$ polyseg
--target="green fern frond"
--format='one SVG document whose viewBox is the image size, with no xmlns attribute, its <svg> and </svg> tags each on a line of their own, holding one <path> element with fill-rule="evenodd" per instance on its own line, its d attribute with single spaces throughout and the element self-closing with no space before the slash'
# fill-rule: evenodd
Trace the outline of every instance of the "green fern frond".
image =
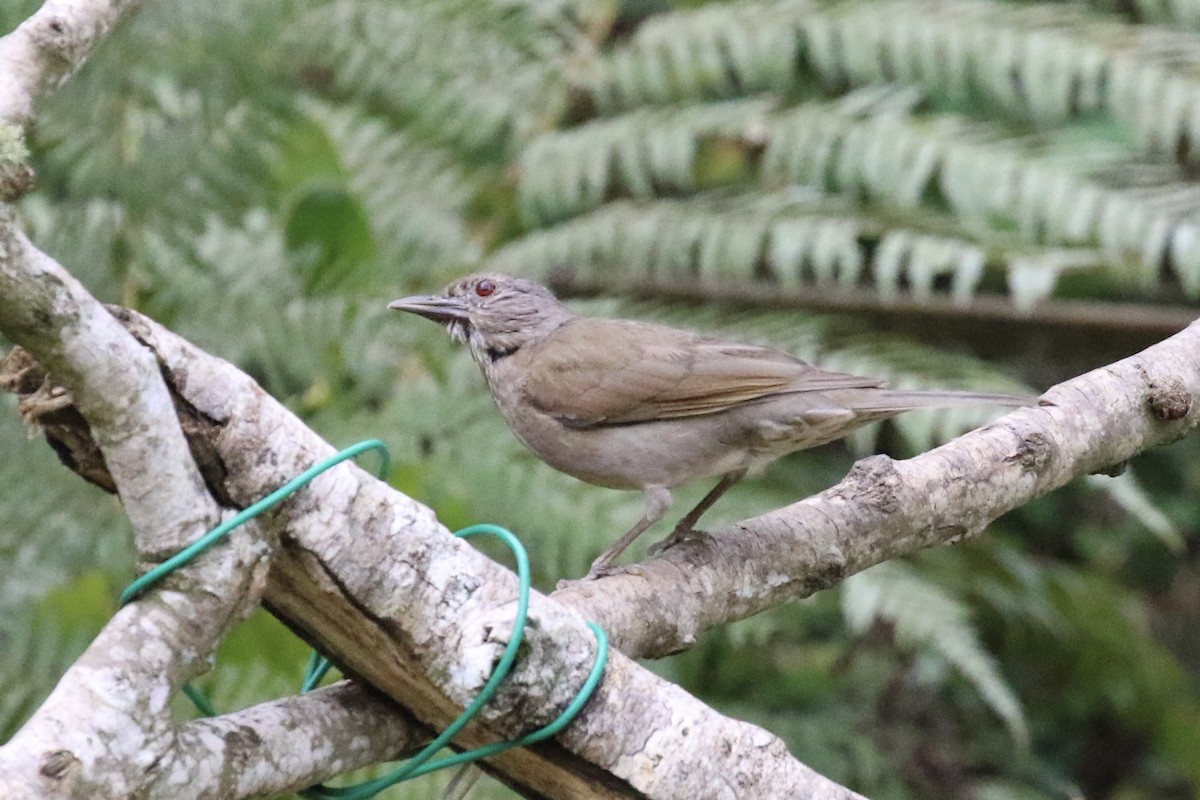
<svg viewBox="0 0 1200 800">
<path fill-rule="evenodd" d="M 564 267 L 583 279 L 604 283 L 667 280 L 682 277 L 705 282 L 753 285 L 765 277 L 785 288 L 808 286 L 844 289 L 870 285 L 886 297 L 909 295 L 920 300 L 944 293 L 963 303 L 975 294 L 987 270 L 1006 275 L 1015 304 L 1026 308 L 1052 293 L 1059 275 L 1074 270 L 1104 271 L 1106 264 L 1094 251 L 1029 245 L 996 234 L 985 244 L 944 216 L 911 214 L 912 227 L 890 218 L 852 210 L 844 197 L 818 195 L 801 189 L 765 194 L 701 196 L 690 200 L 643 203 L 616 202 L 554 227 L 530 233 L 490 255 L 489 262 L 498 269 L 542 276 Z"/>
<path fill-rule="evenodd" d="M 1062 6 L 1023 7 L 973 0 L 935 11 L 922 3 L 899 0 L 873 5 L 719 4 L 684 13 L 652 16 L 602 63 L 640 58 L 628 95 L 650 86 L 641 101 L 598 103 L 602 109 L 742 94 L 746 87 L 730 77 L 722 30 L 740 31 L 748 26 L 785 30 L 792 18 L 809 46 L 803 51 L 829 87 L 880 85 L 895 94 L 918 86 L 935 101 L 978 110 L 980 99 L 1044 126 L 1108 112 L 1128 131 L 1087 123 L 1038 134 L 957 116 L 900 114 L 851 102 L 813 103 L 771 114 L 744 101 L 671 110 L 645 109 L 545 135 L 533 142 L 522 158 L 520 195 L 526 219 L 541 225 L 594 209 L 607 200 L 693 192 L 696 188 L 696 154 L 705 138 L 728 137 L 743 141 L 748 168 L 725 178 L 743 182 L 756 171 L 766 187 L 802 183 L 864 199 L 882 225 L 868 249 L 877 252 L 874 286 L 887 297 L 903 284 L 925 298 L 933 276 L 953 275 L 952 297 L 961 302 L 971 295 L 985 266 L 1004 270 L 1016 305 L 1026 309 L 1053 293 L 1063 274 L 1086 271 L 1137 293 L 1171 280 L 1189 297 L 1200 297 L 1200 197 L 1183 171 L 1169 163 L 1145 164 L 1138 151 L 1186 157 L 1192 92 L 1187 64 L 1200 60 L 1200 36 L 1127 25 Z M 750 257 L 763 234 L 763 222 L 744 219 L 722 231 L 714 219 L 700 245 L 698 229 L 656 248 L 702 254 L 712 277 L 728 243 L 736 257 Z M 833 261 L 848 276 L 860 271 L 843 226 L 803 220 L 792 236 L 782 227 L 772 243 L 776 255 L 808 260 L 817 225 L 822 249 L 845 254 Z M 891 218 L 893 208 L 947 209 L 958 219 L 934 221 L 927 229 Z M 695 79 L 682 94 L 673 89 L 685 65 Z M 787 5 L 783 23 L 755 15 Z M 1164 92 L 1134 92 L 1138 81 L 1163 84 Z M 634 259 L 653 258 L 644 246 L 625 247 Z M 829 259 L 817 258 L 817 274 L 828 274 Z M 726 274 L 746 274 L 746 263 Z M 1152 127 L 1175 124 L 1175 133 Z M 753 151 L 764 147 L 760 167 Z M 782 279 L 797 271 L 790 263 Z"/>
<path fill-rule="evenodd" d="M 770 98 L 753 99 L 675 108 L 644 109 L 544 135 L 532 141 L 520 156 L 519 198 L 524 218 L 538 226 L 594 209 L 613 196 L 647 198 L 659 194 L 685 193 L 696 189 L 696 158 L 703 140 L 718 138 L 740 139 L 756 137 L 775 101 Z"/>
<path fill-rule="evenodd" d="M 128 522 L 117 499 L 78 479 L 62 481 L 64 469 L 43 441 L 24 430 L 11 396 L 0 397 L 0 451 L 10 456 L 0 461 L 0 484 L 6 489 L 0 496 L 0 573 L 0 618 L 6 609 L 26 608 L 69 579 L 92 570 L 115 575 L 129 573 L 132 555 Z"/>
<path fill-rule="evenodd" d="M 72 264 L 72 273 L 87 285 L 90 291 L 108 301 L 118 301 L 123 294 L 122 275 L 126 267 L 119 259 L 120 244 L 128 233 L 128 218 L 123 205 L 110 200 L 95 198 L 80 203 L 52 202 L 44 193 L 38 192 L 24 199 L 18 208 L 24 230 L 39 247 L 63 264 Z"/>
<path fill-rule="evenodd" d="M 450 263 L 470 262 L 478 258 L 478 247 L 470 240 L 463 214 L 476 188 L 466 173 L 442 151 L 414 141 L 385 122 L 315 102 L 306 102 L 302 106 L 308 118 L 320 127 L 337 162 L 336 173 L 318 174 L 294 191 L 302 199 L 307 191 L 321 191 L 328 181 L 334 191 L 348 191 L 366 216 L 378 266 L 390 275 L 400 268 L 411 275 Z M 359 269 L 355 278 L 358 283 L 378 284 L 383 274 Z"/>
<path fill-rule="evenodd" d="M 198 232 L 208 214 L 219 214 L 229 223 L 235 223 L 248 209 L 271 206 L 277 202 L 278 176 L 275 169 L 280 157 L 278 143 L 294 120 L 291 110 L 283 110 L 239 101 L 212 122 L 205 131 L 206 141 L 189 154 L 192 172 L 156 209 L 148 224 L 162 226 L 173 224 L 191 224 Z"/>
<path fill-rule="evenodd" d="M 179 333 L 203 345 L 217 343 L 209 337 L 234 333 L 240 342 L 247 332 L 236 320 L 261 318 L 255 313 L 264 308 L 277 308 L 282 300 L 300 293 L 300 279 L 289 268 L 283 236 L 275 221 L 262 209 L 248 214 L 236 227 L 213 215 L 209 217 L 202 233 L 197 237 L 187 230 L 147 231 L 132 267 L 135 275 L 154 297 L 148 313 L 168 324 L 179 324 Z M 237 354 L 224 352 L 223 357 L 237 360 Z"/>
<path fill-rule="evenodd" d="M 59 677 L 84 649 L 116 602 L 113 587 L 132 576 L 133 555 L 128 523 L 116 498 L 73 477 L 65 481 L 65 470 L 44 442 L 24 431 L 12 396 L 0 396 L 0 451 L 9 456 L 0 461 L 0 521 L 0 665 L 0 740 L 7 740 L 57 683 Z"/>
<path fill-rule="evenodd" d="M 787 94 L 797 89 L 799 52 L 802 45 L 800 22 L 818 6 L 807 0 L 708 5 L 697 9 L 653 16 L 643 23 L 628 40 L 594 64 L 586 86 L 593 101 L 603 114 L 639 106 L 720 99 L 760 92 Z"/>
<path fill-rule="evenodd" d="M 908 0 L 867 4 L 844 3 L 805 20 L 808 64 L 829 86 L 858 85 L 897 81 L 919 85 L 931 96 L 956 105 L 978 103 L 1049 126 L 1073 117 L 1105 114 L 1124 125 L 1138 147 L 1150 153 L 1200 158 L 1200 148 L 1196 145 L 1200 115 L 1195 114 L 1200 94 L 1195 68 L 1200 61 L 1200 35 L 1147 26 L 1132 26 L 1063 4 L 1016 5 L 975 0 L 935 6 Z"/>
<path fill-rule="evenodd" d="M 1028 747 L 1030 736 L 1026 719 L 1018 699 L 992 658 L 980 643 L 965 604 L 902 564 L 890 561 L 853 576 L 844 582 L 842 589 L 843 614 L 852 632 L 862 635 L 879 623 L 887 624 L 893 631 L 897 642 L 900 646 L 924 652 L 954 667 L 1004 723 L 1013 739 L 1022 747 Z"/>
<path fill-rule="evenodd" d="M 954 297 L 964 299 L 985 263 L 999 260 L 997 251 L 1013 247 L 987 241 L 1014 231 L 1026 244 L 1094 248 L 1105 254 L 1105 272 L 1114 279 L 1143 288 L 1157 286 L 1168 264 L 1187 295 L 1200 295 L 1200 227 L 1192 220 L 1200 211 L 1200 194 L 1175 166 L 1135 163 L 1127 146 L 1087 131 L 1069 130 L 1034 136 L 956 116 L 879 113 L 861 103 L 812 104 L 770 114 L 771 99 L 760 99 L 667 109 L 641 110 L 539 137 L 521 155 L 520 197 L 525 218 L 540 226 L 594 209 L 614 197 L 647 198 L 695 191 L 698 152 L 705 139 L 727 138 L 764 148 L 758 176 L 767 187 L 798 183 L 859 197 L 882 206 L 947 208 L 962 222 L 964 236 L 982 235 L 984 244 L 899 230 L 880 243 L 878 289 L 890 296 L 904 261 L 939 272 L 961 260 Z M 1052 292 L 1057 274 L 1098 262 L 1092 253 L 1041 252 L 1010 254 L 1013 293 L 1024 307 Z M 781 229 L 773 244 L 785 264 L 802 255 L 791 250 L 809 239 L 810 222 L 801 222 L 796 236 Z M 916 279 L 918 293 L 928 282 Z"/>
<path fill-rule="evenodd" d="M 865 6 L 852 3 L 834 6 L 828 14 L 815 14 L 806 28 L 811 66 L 828 85 L 856 85 L 894 81 L 917 84 L 931 95 L 960 105 L 982 97 L 1009 112 L 1044 122 L 1060 122 L 1068 114 L 1087 114 L 1102 108 L 1101 79 L 1103 50 L 1083 36 L 1075 40 L 1070 33 L 1099 23 L 1067 5 L 1040 4 L 1037 8 L 971 0 L 935 10 L 932 6 L 902 0 Z"/>
<path fill-rule="evenodd" d="M 340 408 L 377 404 L 388 392 L 394 376 L 396 354 L 410 349 L 412 332 L 385 308 L 388 296 L 366 295 L 350 298 L 337 294 L 304 296 L 301 277 L 291 265 L 281 229 L 265 211 L 249 213 L 240 226 L 232 227 L 213 217 L 201 237 L 147 235 L 136 268 L 140 280 L 152 290 L 154 302 L 148 311 L 200 346 L 240 365 L 274 394 L 294 404 L 300 412 L 312 412 L 334 404 Z"/>
<path fill-rule="evenodd" d="M 907 115 L 846 113 L 843 103 L 809 103 L 772 115 L 763 132 L 765 145 L 761 165 L 761 179 L 768 185 L 800 183 L 826 190 L 861 193 L 908 207 L 920 205 L 937 172 L 938 142 L 944 139 L 954 140 L 965 132 L 966 124 L 957 118 L 945 117 L 934 120 L 916 120 Z"/>
<path fill-rule="evenodd" d="M 957 116 L 887 114 L 858 119 L 829 104 L 811 104 L 773 115 L 767 122 L 761 172 L 766 185 L 798 182 L 900 206 L 943 205 L 961 219 L 979 229 L 1015 229 L 1026 242 L 1093 247 L 1103 250 L 1114 271 L 1129 270 L 1132 284 L 1154 286 L 1168 263 L 1188 296 L 1200 295 L 1200 228 L 1194 221 L 1200 212 L 1200 193 L 1174 165 L 1138 163 L 1128 146 L 1091 126 L 1032 136 Z"/>
<path fill-rule="evenodd" d="M 223 113 L 219 102 L 145 69 L 132 68 L 122 92 L 116 93 L 111 85 L 96 81 L 93 92 L 85 95 L 88 74 L 80 84 L 71 83 L 72 95 L 79 93 L 70 109 L 74 117 L 56 101 L 39 123 L 36 143 L 43 151 L 42 158 L 47 167 L 46 178 L 64 183 L 63 189 L 79 196 L 115 196 L 139 214 L 148 214 L 192 175 L 192 153 L 207 146 L 208 134 Z"/>
<path fill-rule="evenodd" d="M 1124 511 L 1136 520 L 1172 553 L 1177 555 L 1186 551 L 1187 545 L 1183 534 L 1178 527 L 1155 502 L 1134 477 L 1134 473 L 1128 469 L 1119 475 L 1114 476 L 1098 475 L 1089 475 L 1086 482 L 1103 492 Z"/>
<path fill-rule="evenodd" d="M 400 3 L 344 1 L 322 5 L 302 17 L 292 28 L 289 41 L 330 66 L 336 87 L 355 96 L 378 99 L 392 109 L 410 116 L 420 132 L 439 141 L 476 151 L 497 147 L 504 150 L 557 117 L 565 101 L 564 85 L 558 78 L 565 44 L 556 27 L 574 28 L 576 23 L 569 4 L 483 4 L 466 0 Z"/>
<path fill-rule="evenodd" d="M 1002 217 L 1012 220 L 1025 239 L 1053 244 L 1096 247 L 1106 255 L 1112 274 L 1125 273 L 1125 282 L 1145 289 L 1158 285 L 1170 275 L 1189 298 L 1200 294 L 1200 194 L 1178 169 L 1165 165 L 1139 164 L 1120 153 L 1106 154 L 1104 144 L 1093 139 L 1090 148 L 1074 138 L 1055 146 L 1020 147 L 1010 143 L 960 143 L 950 146 L 940 167 L 939 189 L 958 215 L 968 218 Z"/>
<path fill-rule="evenodd" d="M 160 212 L 164 204 L 172 204 L 191 183 L 208 178 L 198 169 L 197 154 L 231 148 L 252 151 L 257 128 L 247 123 L 281 105 L 269 88 L 275 78 L 271 64 L 284 62 L 276 33 L 279 16 L 300 0 L 265 0 L 261 3 L 230 0 L 226 3 L 158 3 L 115 32 L 112 42 L 52 98 L 40 116 L 34 138 L 43 185 L 85 196 L 110 197 L 126 204 L 134 215 Z M 265 177 L 249 156 L 238 164 L 243 188 L 261 197 L 267 186 L 250 179 Z M 213 69 L 214 53 L 219 53 L 225 69 Z M 226 170 L 219 180 L 236 174 Z M 162 41 L 174 42 L 164 49 Z"/>
</svg>

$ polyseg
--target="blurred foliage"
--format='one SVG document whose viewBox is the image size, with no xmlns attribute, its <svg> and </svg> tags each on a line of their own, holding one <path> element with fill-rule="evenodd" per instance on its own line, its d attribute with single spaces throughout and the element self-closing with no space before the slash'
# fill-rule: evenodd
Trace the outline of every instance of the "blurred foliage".
<svg viewBox="0 0 1200 800">
<path fill-rule="evenodd" d="M 540 464 L 503 427 L 470 360 L 433 325 L 388 314 L 386 300 L 434 287 L 482 264 L 557 280 L 567 275 L 612 295 L 578 304 L 585 313 L 639 316 L 775 344 L 834 369 L 887 377 L 893 385 L 1014 390 L 1133 349 L 1118 332 L 1122 303 L 1191 308 L 1200 292 L 1200 69 L 1200 4 L 1190 0 L 1080 3 L 783 0 L 717 3 L 652 0 L 215 0 L 207 3 L 149 2 L 46 107 L 32 138 L 40 189 L 21 204 L 28 233 L 105 300 L 135 306 L 247 371 L 336 444 L 379 435 L 393 448 L 392 484 L 434 507 L 449 528 L 490 520 L 513 528 L 528 544 L 539 587 L 584 571 L 592 558 L 641 513 L 639 496 L 585 486 Z M 1200 441 L 1193 437 L 1139 458 L 1125 477 L 1084 480 L 1000 519 L 984 537 L 879 567 L 815 597 L 712 632 L 688 653 L 649 665 L 717 707 L 780 733 L 798 758 L 872 798 L 1190 798 L 1200 791 L 1200 535 L 1194 500 L 1200 490 Z M 0 412 L 0 578 L 0 740 L 12 734 L 112 612 L 134 560 L 119 503 L 69 475 L 41 442 L 27 441 L 10 400 Z M 838 481 L 857 455 L 878 448 L 906 456 L 987 420 L 987 409 L 909 415 L 844 443 L 789 457 L 729 494 L 706 519 L 714 527 L 790 502 Z M 266 614 L 255 614 L 222 645 L 218 669 L 200 681 L 224 709 L 293 691 L 305 648 Z M 774 300 L 863 294 L 882 300 L 949 301 L 967 322 L 917 316 L 907 324 L 923 342 L 898 337 L 882 316 L 801 314 Z M 1001 327 L 1005 369 L 979 361 L 987 308 L 1089 300 L 1075 328 Z M 0 26 L 12 28 L 38 4 L 16 0 L 0 6 Z M 433 776 L 384 797 L 430 797 L 447 779 Z M 640 285 L 687 290 L 688 302 L 672 302 Z M 512 797 L 490 780 L 471 797 Z M 709 487 L 681 490 L 681 509 Z M 739 303 L 720 301 L 723 291 L 748 289 Z"/>
</svg>

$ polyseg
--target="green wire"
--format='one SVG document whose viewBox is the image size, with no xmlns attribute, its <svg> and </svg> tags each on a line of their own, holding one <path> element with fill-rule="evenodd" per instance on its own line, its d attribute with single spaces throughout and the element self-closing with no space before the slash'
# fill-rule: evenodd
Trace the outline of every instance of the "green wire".
<svg viewBox="0 0 1200 800">
<path fill-rule="evenodd" d="M 182 690 L 187 697 L 192 701 L 194 705 L 201 714 L 207 717 L 213 717 L 219 714 L 201 690 L 194 687 L 189 683 L 185 683 Z"/>
<path fill-rule="evenodd" d="M 443 732 L 400 768 L 380 778 L 344 788 L 317 786 L 300 793 L 310 800 L 364 800 L 397 783 L 445 768 L 479 760 L 513 748 L 535 743 L 555 735 L 571 722 L 589 699 L 602 678 L 607 659 L 608 639 L 602 628 L 593 622 L 587 623 L 597 637 L 597 655 L 589 676 L 571 704 L 550 724 L 515 741 L 499 742 L 430 762 L 431 757 L 448 744 L 493 696 L 515 661 L 523 638 L 531 586 L 527 553 L 519 541 L 509 530 L 493 524 L 478 524 L 459 531 L 454 535 L 465 538 L 483 534 L 499 537 L 510 549 L 516 559 L 519 582 L 518 604 L 512 636 L 491 676 L 474 700 Z"/>
<path fill-rule="evenodd" d="M 306 693 L 314 689 L 329 670 L 331 666 L 331 662 L 314 650 L 310 655 L 309 662 L 304 679 L 299 693 Z"/>
<path fill-rule="evenodd" d="M 597 654 L 592 669 L 580 690 L 564 711 L 551 723 L 514 741 L 500 742 L 435 760 L 429 760 L 459 733 L 493 696 L 515 662 L 524 636 L 531 586 L 528 556 L 520 541 L 508 530 L 494 524 L 479 524 L 458 531 L 455 535 L 465 539 L 482 534 L 500 538 L 511 550 L 516 560 L 519 583 L 518 605 L 511 638 L 492 674 L 471 704 L 436 738 L 405 764 L 388 775 L 349 787 L 314 786 L 299 793 L 310 800 L 364 800 L 397 783 L 438 770 L 479 760 L 516 747 L 526 746 L 554 736 L 571 722 L 588 701 L 603 677 L 608 655 L 608 641 L 605 631 L 593 621 L 586 622 L 597 638 Z M 286 499 L 331 467 L 373 448 L 381 453 L 381 464 L 377 474 L 382 480 L 389 470 L 389 454 L 383 442 L 374 439 L 361 442 L 320 461 L 278 489 L 205 534 L 195 542 L 132 582 L 119 597 L 122 606 L 133 600 L 148 588 L 210 548 L 236 528 Z M 315 651 L 311 654 L 301 693 L 314 689 L 330 668 L 330 662 Z M 182 689 L 204 716 L 213 716 L 217 713 L 203 694 L 188 683 Z"/>
<path fill-rule="evenodd" d="M 597 654 L 592 668 L 582 687 L 564 711 L 549 724 L 516 740 L 494 743 L 425 763 L 412 763 L 440 749 L 450 739 L 443 734 L 433 741 L 411 761 L 395 771 L 374 780 L 343 788 L 320 786 L 299 792 L 302 796 L 311 800 L 365 800 L 395 784 L 443 769 L 484 759 L 513 748 L 531 745 L 554 736 L 570 724 L 590 699 L 603 676 L 607 660 L 608 640 L 603 628 L 590 620 L 587 624 L 597 638 Z M 471 719 L 465 711 L 453 724 L 465 724 Z M 485 695 L 482 691 L 476 702 Z"/>
<path fill-rule="evenodd" d="M 382 459 L 377 474 L 382 480 L 390 469 L 390 456 L 385 444 L 381 440 L 373 439 L 360 442 L 320 461 L 281 487 L 211 530 L 178 553 L 134 580 L 120 595 L 119 604 L 123 606 L 132 601 L 148 588 L 212 547 L 236 528 L 286 499 L 312 481 L 315 477 L 340 463 L 371 449 L 378 450 Z M 187 683 L 181 689 L 203 716 L 217 716 L 216 711 L 202 691 Z M 329 662 L 313 652 L 305 685 L 316 685 L 329 669 Z"/>
<path fill-rule="evenodd" d="M 274 506 L 301 489 L 326 470 L 367 450 L 376 449 L 381 453 L 381 466 L 377 474 L 382 479 L 388 472 L 390 459 L 386 446 L 382 441 L 375 439 L 363 441 L 317 463 L 278 489 L 205 534 L 198 540 L 132 582 L 122 593 L 119 601 L 122 607 L 155 583 L 209 549 L 236 528 Z"/>
</svg>

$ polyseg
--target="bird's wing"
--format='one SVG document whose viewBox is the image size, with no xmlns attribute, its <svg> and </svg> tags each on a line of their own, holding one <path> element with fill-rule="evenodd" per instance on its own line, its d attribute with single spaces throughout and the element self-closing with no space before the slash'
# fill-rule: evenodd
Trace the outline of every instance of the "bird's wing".
<svg viewBox="0 0 1200 800">
<path fill-rule="evenodd" d="M 638 322 L 581 317 L 563 326 L 536 347 L 522 350 L 527 369 L 522 391 L 526 401 L 571 427 L 623 424 L 717 413 L 775 395 L 798 392 L 877 387 L 882 382 L 869 378 L 823 371 L 778 350 L 717 340 L 667 327 Z"/>
</svg>

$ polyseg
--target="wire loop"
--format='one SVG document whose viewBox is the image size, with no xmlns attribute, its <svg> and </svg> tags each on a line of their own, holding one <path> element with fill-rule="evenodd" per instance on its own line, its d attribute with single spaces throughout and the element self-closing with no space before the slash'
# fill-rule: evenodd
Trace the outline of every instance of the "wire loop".
<svg viewBox="0 0 1200 800">
<path fill-rule="evenodd" d="M 310 800 L 364 800 L 393 785 L 434 771 L 483 759 L 512 748 L 530 745 L 556 735 L 578 715 L 601 681 L 607 661 L 608 641 L 605 631 L 593 621 L 586 622 L 598 641 L 596 657 L 589 675 L 571 703 L 551 723 L 516 740 L 495 743 L 435 760 L 430 759 L 459 733 L 494 695 L 516 661 L 526 626 L 531 585 L 528 556 L 519 539 L 508 530 L 497 525 L 485 523 L 464 528 L 454 534 L 462 539 L 484 535 L 497 537 L 509 547 L 516 562 L 519 584 L 518 605 L 511 638 L 492 674 L 471 704 L 437 737 L 406 763 L 387 775 L 349 787 L 314 786 L 299 793 Z M 389 471 L 390 459 L 386 445 L 377 438 L 360 442 L 320 461 L 281 487 L 206 533 L 195 542 L 133 581 L 120 595 L 120 606 L 129 603 L 156 583 L 209 549 L 238 527 L 288 498 L 325 471 L 368 450 L 377 450 L 382 457 L 377 476 L 383 480 Z M 332 666 L 328 660 L 315 651 L 311 655 L 300 692 L 305 693 L 315 688 Z M 182 689 L 204 716 L 213 716 L 217 713 L 203 693 L 188 683 Z"/>
</svg>

